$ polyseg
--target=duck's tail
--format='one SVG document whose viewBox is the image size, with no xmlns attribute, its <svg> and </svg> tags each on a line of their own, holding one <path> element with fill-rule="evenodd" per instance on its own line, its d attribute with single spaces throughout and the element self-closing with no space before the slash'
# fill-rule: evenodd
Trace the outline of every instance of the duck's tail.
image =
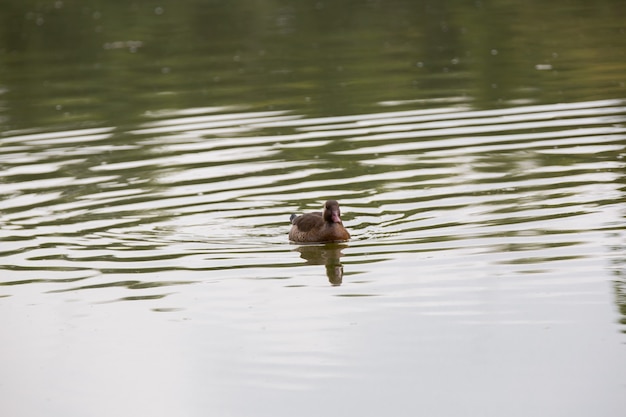
<svg viewBox="0 0 626 417">
<path fill-rule="evenodd" d="M 291 214 L 290 219 L 290 223 L 293 224 L 293 222 L 297 216 L 295 213 L 293 214 Z"/>
</svg>

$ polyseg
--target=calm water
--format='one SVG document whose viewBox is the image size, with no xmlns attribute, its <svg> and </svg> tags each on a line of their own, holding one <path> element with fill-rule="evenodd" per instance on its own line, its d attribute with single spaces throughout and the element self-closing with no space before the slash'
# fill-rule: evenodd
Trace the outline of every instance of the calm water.
<svg viewBox="0 0 626 417">
<path fill-rule="evenodd" d="M 0 154 L 0 414 L 10 416 L 336 416 L 530 416 L 621 416 L 626 406 L 626 12 L 621 1 L 488 4 L 456 2 L 204 2 L 53 2 L 5 1 L 0 10 Z M 318 210 L 326 198 L 338 199 L 353 240 L 341 245 L 294 245 L 287 241 L 290 213 Z"/>
</svg>

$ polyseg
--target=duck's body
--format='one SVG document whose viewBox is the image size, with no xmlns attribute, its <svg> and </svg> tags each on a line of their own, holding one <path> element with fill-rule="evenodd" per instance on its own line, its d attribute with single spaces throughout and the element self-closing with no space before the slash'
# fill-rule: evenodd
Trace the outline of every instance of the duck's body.
<svg viewBox="0 0 626 417">
<path fill-rule="evenodd" d="M 292 226 L 289 235 L 289 239 L 294 242 L 318 243 L 329 242 L 338 242 L 350 239 L 350 235 L 343 225 L 340 216 L 339 204 L 334 200 L 328 200 L 324 205 L 323 211 L 304 214 L 299 216 L 293 214 L 290 219 Z"/>
</svg>

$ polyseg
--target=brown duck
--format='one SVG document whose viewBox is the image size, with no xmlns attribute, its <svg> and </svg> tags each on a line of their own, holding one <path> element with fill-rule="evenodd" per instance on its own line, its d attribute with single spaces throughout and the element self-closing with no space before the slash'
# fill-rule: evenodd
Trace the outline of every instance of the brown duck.
<svg viewBox="0 0 626 417">
<path fill-rule="evenodd" d="M 292 226 L 289 235 L 289 239 L 294 242 L 320 243 L 345 241 L 349 239 L 350 235 L 343 225 L 340 216 L 340 210 L 338 202 L 334 200 L 329 200 L 325 202 L 322 212 L 315 212 L 304 214 L 299 216 L 292 214 L 290 219 Z"/>
</svg>

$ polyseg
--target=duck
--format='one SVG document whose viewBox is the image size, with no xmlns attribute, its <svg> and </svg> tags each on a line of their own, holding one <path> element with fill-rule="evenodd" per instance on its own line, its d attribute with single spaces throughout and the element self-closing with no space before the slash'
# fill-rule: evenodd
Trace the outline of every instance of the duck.
<svg viewBox="0 0 626 417">
<path fill-rule="evenodd" d="M 324 203 L 323 208 L 321 212 L 313 212 L 300 215 L 292 214 L 290 218 L 291 225 L 291 229 L 289 233 L 289 240 L 293 242 L 302 243 L 313 243 L 342 242 L 350 239 L 350 235 L 343 225 L 340 216 L 340 210 L 339 203 L 335 200 L 329 200 Z"/>
</svg>

